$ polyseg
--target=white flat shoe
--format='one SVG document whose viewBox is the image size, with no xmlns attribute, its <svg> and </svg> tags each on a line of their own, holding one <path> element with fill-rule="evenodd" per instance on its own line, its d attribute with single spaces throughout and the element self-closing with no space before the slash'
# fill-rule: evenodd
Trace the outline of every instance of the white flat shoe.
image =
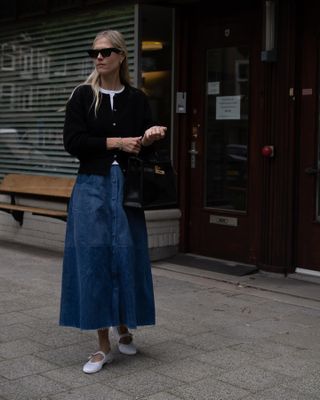
<svg viewBox="0 0 320 400">
<path fill-rule="evenodd" d="M 90 356 L 88 361 L 83 367 L 83 372 L 87 373 L 88 374 L 95 373 L 101 370 L 104 365 L 104 364 L 112 362 L 113 358 L 110 351 L 107 353 L 101 352 L 103 351 L 98 351 Z M 99 354 L 103 356 L 102 360 L 94 362 L 90 360 L 97 354 Z"/>
<path fill-rule="evenodd" d="M 109 329 L 111 330 L 113 335 L 117 341 L 117 345 L 120 352 L 121 353 L 127 355 L 134 355 L 137 353 L 137 349 L 132 340 L 130 343 L 129 344 L 121 343 L 120 340 L 121 339 L 125 337 L 131 337 L 132 339 L 132 334 L 129 332 L 120 335 L 117 327 L 113 327 Z"/>
</svg>

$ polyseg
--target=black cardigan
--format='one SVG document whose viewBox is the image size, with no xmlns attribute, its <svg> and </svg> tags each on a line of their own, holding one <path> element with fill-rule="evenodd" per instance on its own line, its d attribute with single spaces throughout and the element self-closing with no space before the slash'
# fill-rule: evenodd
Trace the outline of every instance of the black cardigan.
<svg viewBox="0 0 320 400">
<path fill-rule="evenodd" d="M 132 137 L 143 136 L 145 130 L 153 125 L 151 110 L 147 97 L 141 90 L 134 88 L 130 86 L 126 86 L 123 92 L 114 95 L 113 102 L 113 111 L 111 108 L 109 95 L 100 93 L 100 104 L 95 117 L 94 108 L 94 97 L 92 89 L 90 85 L 82 85 L 77 87 L 67 104 L 64 127 L 64 146 L 67 152 L 80 160 L 79 173 L 89 174 L 106 175 L 112 162 L 116 159 L 123 171 L 125 171 L 130 154 L 126 152 L 114 149 L 108 150 L 106 146 L 106 138 L 111 137 Z M 141 153 L 148 152 L 148 147 L 142 149 Z"/>
</svg>

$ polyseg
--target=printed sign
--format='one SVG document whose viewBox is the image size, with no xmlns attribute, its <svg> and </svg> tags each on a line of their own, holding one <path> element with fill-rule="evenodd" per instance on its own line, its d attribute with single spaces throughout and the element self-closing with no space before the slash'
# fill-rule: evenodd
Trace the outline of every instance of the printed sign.
<svg viewBox="0 0 320 400">
<path fill-rule="evenodd" d="M 239 120 L 241 117 L 240 111 L 241 105 L 241 97 L 242 96 L 239 95 L 235 96 L 220 96 L 216 98 L 216 119 L 219 120 L 226 120 L 224 119 L 233 120 Z"/>
</svg>

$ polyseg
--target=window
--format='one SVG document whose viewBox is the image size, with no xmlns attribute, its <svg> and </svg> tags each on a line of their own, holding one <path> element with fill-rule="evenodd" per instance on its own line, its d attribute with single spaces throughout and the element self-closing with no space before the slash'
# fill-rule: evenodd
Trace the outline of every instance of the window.
<svg viewBox="0 0 320 400">
<path fill-rule="evenodd" d="M 3 25 L 0 30 L 0 179 L 5 174 L 14 172 L 56 175 L 76 175 L 79 162 L 64 151 L 62 134 L 65 104 L 73 88 L 85 80 L 92 70 L 93 66 L 85 51 L 90 46 L 97 32 L 110 28 L 117 29 L 123 33 L 128 47 L 130 72 L 134 82 L 148 95 L 155 121 L 169 128 L 165 140 L 158 142 L 158 147 L 170 154 L 171 146 L 173 43 L 173 10 L 169 8 L 143 5 L 139 7 L 139 15 L 140 43 L 138 40 L 135 17 L 135 5 L 121 7 L 109 7 L 104 11 L 92 11 L 88 13 L 79 13 L 60 18 L 41 17 L 41 21 L 17 22 Z M 138 78 L 138 67 L 142 71 Z M 138 60 L 134 57 L 139 54 Z"/>
<path fill-rule="evenodd" d="M 57 175 L 74 175 L 78 168 L 78 161 L 64 151 L 62 133 L 64 118 L 64 107 L 69 96 L 74 87 L 84 81 L 94 66 L 84 51 L 91 45 L 96 33 L 110 27 L 123 32 L 129 51 L 129 64 L 131 75 L 136 76 L 134 60 L 135 32 L 135 19 L 134 6 L 112 8 L 108 6 L 106 11 L 83 14 L 60 18 L 43 19 L 39 22 L 20 22 L 0 27 L 0 177 L 11 172 Z"/>
<path fill-rule="evenodd" d="M 167 135 L 165 139 L 156 143 L 159 149 L 166 151 L 170 154 L 171 146 L 172 124 L 172 85 L 173 77 L 172 73 L 173 69 L 173 10 L 169 8 L 143 5 L 140 10 L 141 44 L 141 81 L 140 85 L 149 98 L 154 118 L 157 124 L 163 125 L 168 127 Z"/>
</svg>

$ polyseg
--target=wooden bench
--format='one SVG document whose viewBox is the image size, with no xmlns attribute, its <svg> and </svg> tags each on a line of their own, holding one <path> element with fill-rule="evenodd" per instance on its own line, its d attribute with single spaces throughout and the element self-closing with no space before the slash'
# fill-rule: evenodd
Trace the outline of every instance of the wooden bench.
<svg viewBox="0 0 320 400">
<path fill-rule="evenodd" d="M 8 212 L 22 225 L 23 221 L 24 212 L 29 212 L 35 215 L 39 215 L 66 220 L 68 204 L 75 180 L 74 178 L 70 178 L 47 176 L 23 174 L 9 174 L 5 176 L 0 185 L 0 194 L 10 195 L 10 202 L 0 202 L 0 210 Z M 26 204 L 25 199 L 34 199 L 66 204 L 65 210 L 43 207 L 36 207 Z"/>
</svg>

